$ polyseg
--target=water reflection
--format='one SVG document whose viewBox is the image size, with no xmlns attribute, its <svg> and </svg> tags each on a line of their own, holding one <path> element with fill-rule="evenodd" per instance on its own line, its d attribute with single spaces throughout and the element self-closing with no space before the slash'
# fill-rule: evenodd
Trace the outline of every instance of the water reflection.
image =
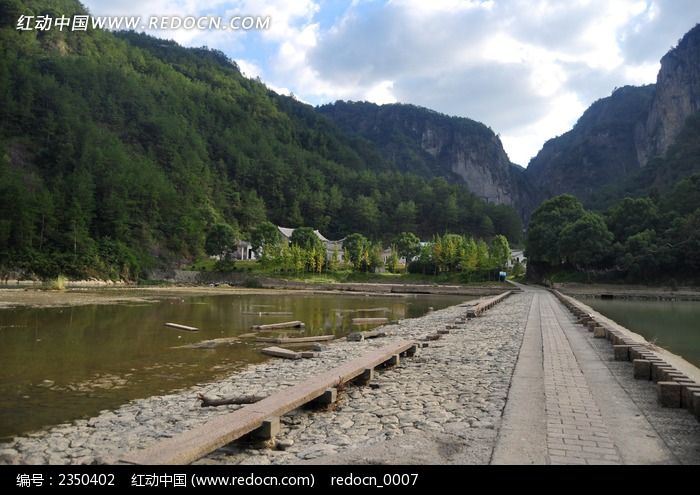
<svg viewBox="0 0 700 495">
<path fill-rule="evenodd" d="M 410 298 L 290 294 L 286 295 L 231 295 L 177 298 L 170 298 L 151 304 L 94 305 L 59 308 L 20 308 L 0 310 L 0 439 L 48 425 L 93 415 L 103 409 L 114 408 L 131 399 L 163 393 L 217 379 L 244 365 L 264 360 L 254 339 L 243 339 L 230 345 L 196 349 L 186 347 L 204 340 L 235 337 L 249 332 L 252 325 L 301 319 L 306 325 L 305 330 L 289 329 L 270 334 L 290 337 L 333 334 L 339 337 L 362 327 L 352 326 L 352 318 L 385 316 L 391 320 L 421 316 L 431 305 L 437 309 L 462 302 L 463 297 L 435 296 L 419 296 Z M 181 331 L 163 326 L 166 321 L 200 328 L 196 333 Z M 381 311 L 358 311 L 358 309 L 386 308 Z"/>
</svg>

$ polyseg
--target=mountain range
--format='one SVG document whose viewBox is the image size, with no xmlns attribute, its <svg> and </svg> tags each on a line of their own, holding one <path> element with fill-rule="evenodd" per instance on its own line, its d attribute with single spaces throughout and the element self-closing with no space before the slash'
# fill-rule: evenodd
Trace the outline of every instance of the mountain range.
<svg viewBox="0 0 700 495">
<path fill-rule="evenodd" d="M 544 198 L 570 192 L 589 205 L 604 204 L 624 195 L 662 192 L 700 167 L 700 27 L 696 26 L 663 58 L 656 85 L 620 88 L 592 105 L 569 132 L 548 141 L 526 169 L 510 162 L 497 135 L 488 126 L 468 118 L 452 117 L 411 105 L 339 101 L 316 108 L 270 90 L 260 81 L 244 77 L 236 64 L 219 51 L 191 48 L 133 32 L 16 31 L 18 15 L 70 15 L 87 12 L 76 0 L 0 0 L 0 271 L 23 269 L 46 277 L 57 274 L 133 278 L 154 265 L 179 263 L 201 255 L 207 229 L 224 222 L 246 237 L 264 220 L 291 227 L 310 225 L 332 238 L 359 232 L 386 243 L 401 231 L 414 231 L 424 238 L 449 231 L 487 238 L 502 233 L 514 243 L 521 242 L 522 224 Z"/>
</svg>

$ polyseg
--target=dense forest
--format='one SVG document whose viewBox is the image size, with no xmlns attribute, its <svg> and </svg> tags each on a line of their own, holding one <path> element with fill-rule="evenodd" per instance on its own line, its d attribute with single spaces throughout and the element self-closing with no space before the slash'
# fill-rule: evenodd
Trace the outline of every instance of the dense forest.
<svg viewBox="0 0 700 495">
<path fill-rule="evenodd" d="M 243 239 L 265 220 L 288 227 L 313 226 L 332 239 L 358 231 L 374 241 L 386 241 L 402 231 L 413 231 L 425 238 L 448 231 L 487 239 L 501 233 L 516 244 L 521 234 L 520 222 L 513 208 L 489 204 L 442 178 L 430 178 L 409 173 L 384 159 L 371 142 L 344 133 L 312 107 L 270 91 L 261 82 L 243 77 L 235 63 L 219 52 L 206 49 L 185 49 L 174 43 L 131 32 L 18 31 L 14 28 L 19 15 L 70 15 L 86 12 L 77 1 L 1 0 L 0 5 L 0 271 L 52 277 L 61 273 L 73 277 L 140 278 L 153 266 L 172 266 L 202 255 L 207 232 L 215 225 L 228 225 Z"/>
<path fill-rule="evenodd" d="M 697 282 L 700 271 L 700 174 L 695 174 L 678 182 L 668 194 L 622 199 L 603 212 L 587 211 L 578 200 L 570 195 L 562 195 L 546 201 L 533 213 L 529 226 L 527 239 L 528 277 L 534 280 L 545 280 L 564 272 L 576 271 L 586 274 L 586 279 L 638 282 L 678 281 Z"/>
</svg>

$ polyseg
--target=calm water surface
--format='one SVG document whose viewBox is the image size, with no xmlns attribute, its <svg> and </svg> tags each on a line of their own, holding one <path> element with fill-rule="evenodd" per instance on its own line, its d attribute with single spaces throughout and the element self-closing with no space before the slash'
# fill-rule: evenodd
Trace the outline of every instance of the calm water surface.
<svg viewBox="0 0 700 495">
<path fill-rule="evenodd" d="M 250 325 L 295 320 L 304 321 L 307 329 L 282 331 L 274 335 L 301 336 L 331 334 L 342 336 L 352 331 L 351 318 L 386 316 L 391 320 L 422 316 L 430 306 L 438 309 L 463 302 L 467 297 L 437 296 L 393 297 L 290 294 L 286 295 L 228 295 L 169 298 L 155 303 L 81 306 L 58 308 L 17 308 L 0 310 L 0 440 L 42 427 L 96 414 L 100 410 L 114 408 L 130 400 L 169 392 L 220 378 L 247 364 L 265 360 L 259 351 L 264 345 L 250 341 L 213 348 L 185 348 L 181 346 L 210 339 L 231 337 L 250 332 Z M 200 328 L 198 333 L 180 331 L 163 326 L 164 322 L 174 322 Z M 251 312 L 292 312 L 285 316 L 262 316 Z M 370 308 L 388 308 L 386 313 L 356 311 Z"/>
<path fill-rule="evenodd" d="M 647 340 L 656 342 L 656 344 L 682 356 L 696 366 L 700 367 L 700 302 L 694 301 L 649 301 L 616 299 L 610 300 L 605 300 L 593 298 L 581 298 L 584 302 L 596 310 L 620 324 L 644 336 Z"/>
</svg>

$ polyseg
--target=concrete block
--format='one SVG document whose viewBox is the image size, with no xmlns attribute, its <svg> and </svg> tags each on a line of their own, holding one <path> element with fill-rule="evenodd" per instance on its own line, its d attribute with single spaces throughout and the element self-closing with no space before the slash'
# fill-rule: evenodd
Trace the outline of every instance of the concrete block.
<svg viewBox="0 0 700 495">
<path fill-rule="evenodd" d="M 659 381 L 657 384 L 657 394 L 659 402 L 662 407 L 679 408 L 681 407 L 681 388 L 680 384 L 674 381 Z"/>
<path fill-rule="evenodd" d="M 700 391 L 696 392 L 692 392 L 691 396 L 692 398 L 692 408 L 691 412 L 695 415 L 698 420 L 700 421 Z"/>
<path fill-rule="evenodd" d="M 257 429 L 252 432 L 253 436 L 259 439 L 266 440 L 270 440 L 274 438 L 281 430 L 279 417 L 274 417 L 263 421 L 262 425 Z"/>
<path fill-rule="evenodd" d="M 676 372 L 670 372 L 665 374 L 667 381 L 673 381 L 677 382 L 689 380 L 689 377 L 683 373 L 678 371 L 674 371 Z"/>
<path fill-rule="evenodd" d="M 589 332 L 592 332 L 597 325 L 598 325 L 596 322 L 591 320 L 592 321 L 588 321 L 586 325 Z"/>
<path fill-rule="evenodd" d="M 633 362 L 633 375 L 635 379 L 642 379 L 651 380 L 651 362 L 647 360 L 641 359 L 635 359 Z"/>
<path fill-rule="evenodd" d="M 658 378 L 657 382 L 658 381 L 675 381 L 673 380 L 672 379 L 672 375 L 680 372 L 676 369 L 670 365 L 668 365 L 672 367 L 668 368 L 663 367 L 659 369 Z"/>
<path fill-rule="evenodd" d="M 693 413 L 693 393 L 700 393 L 700 384 L 694 384 L 698 386 L 689 385 L 685 387 L 682 387 L 682 402 L 687 410 Z"/>
<path fill-rule="evenodd" d="M 606 330 L 604 327 L 600 326 L 596 326 L 593 330 L 593 337 L 596 338 L 605 338 L 606 336 Z"/>
<path fill-rule="evenodd" d="M 374 369 L 372 368 L 368 368 L 364 370 L 362 374 L 358 376 L 357 381 L 361 384 L 366 384 L 370 382 L 374 377 Z"/>
<path fill-rule="evenodd" d="M 663 374 L 664 370 L 670 371 L 673 367 L 664 362 L 652 362 L 652 369 L 651 378 L 653 382 L 663 381 Z"/>
<path fill-rule="evenodd" d="M 629 345 L 614 345 L 613 347 L 614 353 L 614 357 L 615 361 L 629 361 L 630 358 L 629 353 Z"/>
<path fill-rule="evenodd" d="M 314 402 L 319 405 L 328 405 L 333 403 L 337 401 L 337 388 L 328 388 L 322 395 L 317 398 Z"/>
<path fill-rule="evenodd" d="M 638 344 L 636 344 L 630 347 L 630 358 L 631 360 L 638 359 L 644 359 L 644 347 Z"/>
<path fill-rule="evenodd" d="M 689 402 L 693 399 L 691 399 L 689 394 L 689 390 L 696 389 L 700 392 L 700 384 L 690 379 L 686 380 L 677 380 L 681 387 L 681 407 L 684 408 L 689 409 Z"/>
</svg>

